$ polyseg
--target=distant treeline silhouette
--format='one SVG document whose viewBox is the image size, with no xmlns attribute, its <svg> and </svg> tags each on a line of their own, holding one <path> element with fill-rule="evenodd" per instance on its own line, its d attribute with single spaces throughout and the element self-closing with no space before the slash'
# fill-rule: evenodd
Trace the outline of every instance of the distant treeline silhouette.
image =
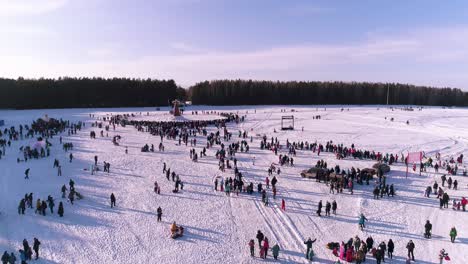
<svg viewBox="0 0 468 264">
<path fill-rule="evenodd" d="M 135 79 L 121 78 L 114 78 L 110 79 L 100 78 L 70 78 L 48 79 L 26 79 L 20 78 L 16 80 L 10 79 L 0 79 L 0 109 L 10 108 L 17 109 L 58 108 L 110 107 L 164 106 L 168 105 L 168 100 L 172 100 L 178 97 L 178 93 L 184 93 L 185 90 L 177 87 L 176 83 L 172 80 Z"/>
<path fill-rule="evenodd" d="M 219 105 L 257 105 L 290 104 L 308 105 L 313 104 L 349 104 L 353 105 L 376 104 L 387 104 L 387 91 L 389 91 L 388 104 L 399 105 L 429 105 L 452 106 L 468 106 L 468 93 L 464 92 L 459 89 L 447 88 L 437 88 L 395 83 L 340 82 L 298 82 L 294 81 L 284 82 L 241 80 L 217 80 L 201 82 L 190 88 L 191 99 L 193 104 Z"/>
<path fill-rule="evenodd" d="M 349 104 L 354 105 L 377 104 L 387 104 L 387 88 L 389 92 L 388 104 L 397 105 L 430 105 L 453 106 L 468 106 L 468 93 L 452 88 L 435 88 L 396 83 L 320 82 L 285 82 L 238 80 L 223 80 L 207 81 L 196 84 L 187 91 L 177 86 L 174 80 L 135 79 L 123 78 L 71 78 L 66 77 L 57 79 L 0 79 L 0 109 L 78 108 L 122 107 L 165 106 L 174 99 L 191 100 L 193 104 L 219 105 L 252 105 L 295 104 L 307 105 L 314 104 Z"/>
</svg>

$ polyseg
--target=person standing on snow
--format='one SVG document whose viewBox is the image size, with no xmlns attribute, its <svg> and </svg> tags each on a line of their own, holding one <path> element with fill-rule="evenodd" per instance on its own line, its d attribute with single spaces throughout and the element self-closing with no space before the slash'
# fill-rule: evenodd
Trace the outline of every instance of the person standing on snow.
<svg viewBox="0 0 468 264">
<path fill-rule="evenodd" d="M 60 217 L 63 217 L 64 212 L 63 203 L 60 201 L 58 209 L 58 212 L 57 212 Z"/>
<path fill-rule="evenodd" d="M 332 212 L 335 216 L 336 215 L 337 205 L 336 201 L 335 199 L 332 203 Z"/>
<path fill-rule="evenodd" d="M 259 230 L 258 229 L 256 237 L 258 241 L 259 247 L 260 249 L 261 247 L 261 242 L 263 241 L 264 237 L 263 233 Z"/>
<path fill-rule="evenodd" d="M 161 222 L 162 220 L 162 211 L 161 207 L 158 207 L 157 210 L 157 222 Z"/>
<path fill-rule="evenodd" d="M 114 194 L 112 192 L 110 197 L 111 203 L 111 207 L 112 209 L 115 205 L 116 207 L 116 199 Z"/>
<path fill-rule="evenodd" d="M 372 237 L 370 235 L 366 240 L 367 247 L 369 250 L 370 251 L 373 247 L 374 241 Z"/>
<path fill-rule="evenodd" d="M 387 242 L 388 257 L 391 259 L 393 259 L 394 243 L 391 238 L 390 240 L 389 238 L 388 244 Z"/>
<path fill-rule="evenodd" d="M 408 258 L 409 258 L 414 261 L 414 251 L 415 245 L 411 239 L 407 244 L 406 249 L 407 247 L 408 254 Z"/>
<path fill-rule="evenodd" d="M 277 179 L 276 176 L 273 176 L 273 179 L 271 181 L 272 186 L 274 189 L 277 183 Z"/>
<path fill-rule="evenodd" d="M 359 218 L 359 226 L 362 231 L 365 227 L 365 221 L 367 221 L 367 219 L 364 215 L 362 212 Z"/>
<path fill-rule="evenodd" d="M 326 216 L 330 216 L 331 205 L 327 200 L 326 205 L 326 209 L 325 210 Z"/>
<path fill-rule="evenodd" d="M 5 251 L 1 258 L 2 264 L 8 264 L 8 263 L 10 259 L 10 257 L 7 251 Z"/>
<path fill-rule="evenodd" d="M 424 236 L 426 238 L 431 238 L 431 235 L 432 225 L 428 219 L 427 221 L 424 227 L 425 227 L 425 231 Z"/>
<path fill-rule="evenodd" d="M 317 214 L 320 218 L 321 215 L 321 211 L 323 206 L 322 204 L 322 200 L 320 200 L 318 206 Z"/>
<path fill-rule="evenodd" d="M 267 256 L 267 255 L 269 247 L 269 242 L 267 237 L 265 237 L 263 241 L 263 247 L 264 257 L 266 260 Z"/>
<path fill-rule="evenodd" d="M 13 252 L 11 252 L 10 259 L 9 260 L 9 264 L 15 264 L 17 259 Z"/>
<path fill-rule="evenodd" d="M 279 259 L 278 258 L 280 249 L 278 244 L 275 244 L 272 248 L 272 253 L 275 260 Z"/>
<path fill-rule="evenodd" d="M 62 194 L 62 198 L 65 198 L 67 189 L 65 184 L 64 184 L 61 189 Z"/>
<path fill-rule="evenodd" d="M 315 241 L 316 243 L 316 239 L 312 240 L 311 240 L 310 236 L 307 241 L 304 241 L 304 245 L 305 243 L 307 247 L 306 256 L 306 258 L 309 259 L 310 253 L 311 250 L 312 252 L 312 246 Z"/>
<path fill-rule="evenodd" d="M 457 235 L 457 231 L 455 227 L 452 227 L 449 234 L 451 239 L 451 242 L 454 243 Z"/>
<path fill-rule="evenodd" d="M 37 238 L 34 238 L 33 247 L 33 249 L 35 253 L 35 259 L 37 260 L 39 257 L 39 247 L 41 243 Z"/>
<path fill-rule="evenodd" d="M 20 202 L 19 206 L 18 207 L 18 214 L 22 214 L 24 215 L 26 207 L 26 204 L 25 199 L 22 199 Z"/>
<path fill-rule="evenodd" d="M 47 200 L 51 214 L 53 214 L 53 209 L 55 205 L 53 198 L 49 195 Z"/>
<path fill-rule="evenodd" d="M 250 251 L 251 257 L 254 257 L 254 250 L 255 244 L 253 239 L 251 239 L 248 244 Z"/>
</svg>

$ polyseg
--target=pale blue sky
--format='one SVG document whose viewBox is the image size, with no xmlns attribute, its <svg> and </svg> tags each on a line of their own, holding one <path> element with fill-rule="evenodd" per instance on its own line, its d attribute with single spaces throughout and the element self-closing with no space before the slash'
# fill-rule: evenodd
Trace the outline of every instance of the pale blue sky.
<svg viewBox="0 0 468 264">
<path fill-rule="evenodd" d="M 206 79 L 241 78 L 276 80 L 326 80 L 399 82 L 425 85 L 458 87 L 468 91 L 468 1 L 437 1 L 421 0 L 365 1 L 221 0 L 174 0 L 170 1 L 116 0 L 0 0 L 0 76 L 15 78 L 19 76 L 30 77 L 89 76 L 175 79 L 177 83 L 185 87 Z"/>
</svg>

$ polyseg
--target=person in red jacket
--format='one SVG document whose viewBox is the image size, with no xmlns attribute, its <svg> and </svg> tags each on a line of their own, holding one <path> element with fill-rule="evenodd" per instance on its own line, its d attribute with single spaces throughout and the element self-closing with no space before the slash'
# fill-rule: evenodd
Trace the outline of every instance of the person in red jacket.
<svg viewBox="0 0 468 264">
<path fill-rule="evenodd" d="M 285 210 L 285 201 L 286 200 L 282 199 L 281 208 L 284 212 Z"/>
<path fill-rule="evenodd" d="M 468 202 L 466 198 L 464 197 L 462 197 L 461 204 L 464 212 L 465 210 L 466 212 L 466 206 Z"/>
</svg>

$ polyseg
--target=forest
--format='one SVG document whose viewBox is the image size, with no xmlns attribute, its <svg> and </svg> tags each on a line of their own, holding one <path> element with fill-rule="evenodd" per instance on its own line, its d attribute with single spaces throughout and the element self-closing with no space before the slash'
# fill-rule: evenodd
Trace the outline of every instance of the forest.
<svg viewBox="0 0 468 264">
<path fill-rule="evenodd" d="M 295 104 L 300 105 L 333 104 L 363 105 L 374 104 L 386 104 L 388 94 L 388 103 L 392 105 L 428 105 L 451 106 L 468 106 L 468 93 L 456 88 L 438 88 L 396 83 L 338 82 L 298 82 L 294 81 L 286 82 L 242 80 L 217 80 L 200 82 L 186 90 L 178 86 L 174 80 L 137 79 L 123 78 L 71 78 L 66 77 L 55 79 L 4 79 L 0 78 L 0 109 L 76 108 L 123 107 L 165 106 L 174 99 L 189 100 L 196 105 L 252 105 Z"/>
<path fill-rule="evenodd" d="M 386 104 L 388 91 L 388 103 L 394 105 L 429 105 L 452 106 L 468 106 L 468 93 L 455 88 L 437 88 L 396 83 L 339 82 L 298 82 L 294 81 L 286 82 L 239 80 L 214 80 L 201 82 L 190 88 L 191 99 L 193 104 L 219 105 L 252 105 L 293 104 L 303 105 L 320 104 L 346 104 L 351 105 Z"/>
<path fill-rule="evenodd" d="M 176 83 L 172 80 L 135 79 L 121 78 L 114 78 L 110 79 L 100 78 L 76 78 L 42 79 L 26 79 L 20 78 L 16 80 L 12 79 L 0 79 L 0 109 L 28 109 L 51 108 L 87 108 L 110 107 L 167 106 L 169 101 L 177 98 L 182 89 L 183 97 L 185 96 L 184 89 L 177 87 Z"/>
</svg>

